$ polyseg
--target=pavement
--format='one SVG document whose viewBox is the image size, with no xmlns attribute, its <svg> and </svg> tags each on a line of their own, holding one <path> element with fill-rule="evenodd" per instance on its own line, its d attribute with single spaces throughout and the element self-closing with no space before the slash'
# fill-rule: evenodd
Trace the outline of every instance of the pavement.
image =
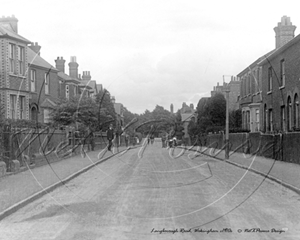
<svg viewBox="0 0 300 240">
<path fill-rule="evenodd" d="M 87 171 L 91 168 L 100 163 L 109 159 L 118 153 L 115 149 L 115 153 L 107 151 L 103 153 L 102 149 L 88 152 L 86 156 L 76 155 L 75 156 L 52 163 L 10 175 L 10 174 L 0 178 L 0 220 L 11 214 L 27 204 L 52 191 L 56 188 L 66 183 L 80 174 Z M 125 147 L 119 147 L 119 152 L 125 150 Z M 101 152 L 100 156 L 97 155 Z M 136 146 L 131 148 L 138 147 Z"/>
<path fill-rule="evenodd" d="M 98 155 L 101 150 L 88 152 L 86 156 L 77 155 L 73 157 L 42 166 L 12 175 L 10 175 L 0 178 L 0 220 L 16 211 L 20 208 L 46 194 L 58 187 L 63 185 L 67 182 L 98 164 L 111 158 L 114 154 L 110 152 L 106 152 L 104 156 L 98 159 Z M 228 160 L 225 160 L 225 151 L 209 149 L 199 149 L 193 148 L 191 153 L 197 156 L 200 151 L 204 154 L 222 161 L 225 161 L 238 167 L 246 169 L 266 177 L 300 194 L 300 165 L 292 163 L 288 163 L 259 156 L 247 155 L 240 153 L 235 153 L 231 152 Z M 127 149 L 123 147 L 118 150 L 123 151 Z"/>
<path fill-rule="evenodd" d="M 285 162 L 264 157 L 255 155 L 239 153 L 230 151 L 229 155 L 229 159 L 225 159 L 225 150 L 221 150 L 217 149 L 203 147 L 198 149 L 195 147 L 191 150 L 193 150 L 195 154 L 203 153 L 203 154 L 228 163 L 247 170 L 256 173 L 276 182 L 294 191 L 300 195 L 300 164 Z"/>
</svg>

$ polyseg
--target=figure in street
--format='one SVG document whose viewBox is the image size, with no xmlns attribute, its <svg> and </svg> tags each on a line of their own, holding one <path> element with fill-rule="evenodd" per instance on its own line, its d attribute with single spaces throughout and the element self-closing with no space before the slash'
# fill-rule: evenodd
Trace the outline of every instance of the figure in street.
<svg viewBox="0 0 300 240">
<path fill-rule="evenodd" d="M 108 149 L 108 151 L 111 151 L 112 143 L 112 142 L 114 138 L 114 133 L 113 126 L 114 125 L 110 124 L 109 129 L 107 131 Z"/>
</svg>

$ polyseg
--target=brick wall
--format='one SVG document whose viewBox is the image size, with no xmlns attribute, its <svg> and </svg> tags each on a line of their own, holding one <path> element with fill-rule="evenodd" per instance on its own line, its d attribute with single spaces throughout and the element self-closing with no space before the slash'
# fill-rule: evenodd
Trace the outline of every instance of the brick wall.
<svg viewBox="0 0 300 240">
<path fill-rule="evenodd" d="M 258 132 L 256 133 L 244 133 L 230 134 L 229 137 L 230 147 L 230 151 L 235 151 L 241 153 L 248 153 L 256 155 L 283 161 L 287 162 L 291 162 L 300 164 L 300 133 L 298 132 L 279 134 L 274 135 L 272 134 L 262 134 Z M 212 134 L 205 137 L 208 139 L 201 138 L 201 143 L 206 146 L 210 146 L 212 148 L 221 149 L 224 145 L 224 135 L 220 134 Z M 247 143 L 242 147 L 240 146 L 244 143 Z"/>
</svg>

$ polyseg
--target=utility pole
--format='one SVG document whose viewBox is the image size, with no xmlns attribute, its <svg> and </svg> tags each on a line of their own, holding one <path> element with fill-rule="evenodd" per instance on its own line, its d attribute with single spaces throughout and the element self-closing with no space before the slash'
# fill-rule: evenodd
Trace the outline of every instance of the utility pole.
<svg viewBox="0 0 300 240">
<path fill-rule="evenodd" d="M 230 84 L 225 83 L 225 75 L 223 75 L 223 88 L 225 84 L 226 84 L 224 91 L 225 91 L 226 95 L 226 120 L 225 141 L 225 159 L 229 159 L 229 94 L 230 90 L 229 85 Z"/>
</svg>

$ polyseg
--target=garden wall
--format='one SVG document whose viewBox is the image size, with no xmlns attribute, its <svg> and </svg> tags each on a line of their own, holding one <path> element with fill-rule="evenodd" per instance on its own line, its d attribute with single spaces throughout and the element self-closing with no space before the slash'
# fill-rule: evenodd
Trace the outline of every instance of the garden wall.
<svg viewBox="0 0 300 240">
<path fill-rule="evenodd" d="M 263 156 L 268 158 L 272 158 L 276 160 L 280 160 L 288 162 L 299 163 L 300 165 L 300 133 L 296 132 L 280 134 L 263 134 L 258 132 L 256 133 L 235 133 L 229 134 L 229 141 L 230 151 L 233 151 L 241 153 L 257 154 L 259 156 Z M 224 134 L 211 134 L 209 135 L 200 137 L 200 145 L 220 149 L 224 146 L 225 138 Z"/>
</svg>

